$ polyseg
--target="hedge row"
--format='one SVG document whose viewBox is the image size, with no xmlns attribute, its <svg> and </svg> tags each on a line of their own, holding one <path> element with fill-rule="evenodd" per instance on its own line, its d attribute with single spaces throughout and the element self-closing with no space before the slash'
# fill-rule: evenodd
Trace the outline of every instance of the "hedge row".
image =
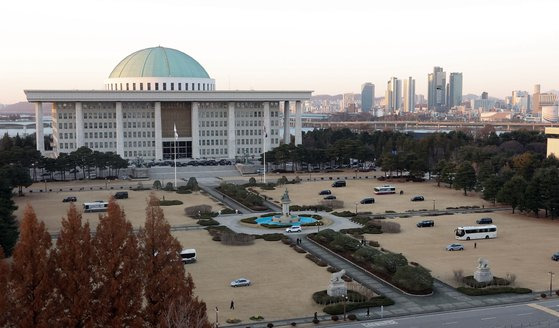
<svg viewBox="0 0 559 328">
<path fill-rule="evenodd" d="M 462 287 L 458 287 L 457 290 L 462 293 L 471 296 L 477 296 L 490 295 L 506 293 L 525 294 L 532 293 L 532 290 L 527 288 L 502 287 L 484 288 L 476 288 Z"/>
<path fill-rule="evenodd" d="M 389 298 L 385 296 L 378 296 L 372 298 L 368 301 L 364 302 L 348 302 L 345 307 L 346 309 L 346 313 L 352 311 L 356 309 L 371 307 L 389 306 L 395 304 L 395 302 Z M 338 304 L 327 306 L 323 309 L 323 313 L 324 312 L 331 315 L 339 315 L 344 313 L 344 303 L 338 303 Z"/>
</svg>

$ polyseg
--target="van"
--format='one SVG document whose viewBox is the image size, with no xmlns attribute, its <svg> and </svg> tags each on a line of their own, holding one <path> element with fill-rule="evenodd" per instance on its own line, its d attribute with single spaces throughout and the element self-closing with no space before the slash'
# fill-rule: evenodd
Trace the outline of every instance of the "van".
<svg viewBox="0 0 559 328">
<path fill-rule="evenodd" d="M 339 180 L 332 183 L 332 187 L 346 187 L 346 181 L 343 181 Z"/>
<path fill-rule="evenodd" d="M 115 198 L 116 199 L 127 199 L 128 197 L 128 192 L 124 191 L 119 191 L 121 192 L 116 192 L 114 196 Z"/>
<path fill-rule="evenodd" d="M 481 218 L 476 221 L 478 225 L 479 224 L 492 224 L 493 222 L 491 218 L 485 217 L 487 218 Z"/>
<path fill-rule="evenodd" d="M 188 263 L 192 263 L 197 261 L 197 254 L 195 249 L 183 249 L 180 254 L 182 262 L 185 264 Z"/>
<path fill-rule="evenodd" d="M 363 204 L 371 204 L 375 203 L 375 202 L 374 198 L 365 198 L 361 200 L 360 203 Z"/>
</svg>

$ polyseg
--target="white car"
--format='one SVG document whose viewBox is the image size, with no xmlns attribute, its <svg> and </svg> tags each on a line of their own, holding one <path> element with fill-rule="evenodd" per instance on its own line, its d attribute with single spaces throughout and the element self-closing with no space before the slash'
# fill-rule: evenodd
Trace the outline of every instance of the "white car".
<svg viewBox="0 0 559 328">
<path fill-rule="evenodd" d="M 302 230 L 301 226 L 293 226 L 286 228 L 286 232 L 289 233 L 293 233 L 302 232 Z"/>
</svg>

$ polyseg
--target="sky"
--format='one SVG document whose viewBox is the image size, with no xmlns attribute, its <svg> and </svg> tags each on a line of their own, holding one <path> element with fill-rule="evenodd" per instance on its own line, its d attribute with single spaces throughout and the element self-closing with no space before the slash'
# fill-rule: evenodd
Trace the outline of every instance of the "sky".
<svg viewBox="0 0 559 328">
<path fill-rule="evenodd" d="M 373 82 L 376 87 L 376 96 L 382 96 L 391 75 L 405 80 L 409 75 L 416 79 L 416 94 L 426 94 L 428 73 L 436 66 L 443 67 L 448 76 L 450 72 L 463 72 L 463 93 L 479 94 L 484 91 L 495 97 L 509 96 L 512 90 L 525 90 L 532 92 L 534 84 L 540 83 L 543 91 L 559 88 L 559 0 L 469 0 L 465 1 L 433 0 L 366 1 L 354 0 L 280 0 L 276 1 L 248 0 L 70 0 L 11 0 L 0 2 L 0 103 L 7 104 L 25 100 L 24 89 L 102 89 L 104 81 L 119 61 L 136 50 L 160 45 L 181 50 L 199 61 L 216 81 L 217 90 L 314 90 L 314 94 L 359 93 L 362 82 Z"/>
</svg>

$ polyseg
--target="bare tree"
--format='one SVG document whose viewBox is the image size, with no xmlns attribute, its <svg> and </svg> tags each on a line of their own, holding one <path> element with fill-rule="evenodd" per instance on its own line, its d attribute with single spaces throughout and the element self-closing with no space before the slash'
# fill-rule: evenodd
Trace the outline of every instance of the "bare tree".
<svg viewBox="0 0 559 328">
<path fill-rule="evenodd" d="M 460 270 L 453 270 L 454 281 L 460 285 L 463 283 L 464 274 L 462 269 L 458 269 Z"/>
<path fill-rule="evenodd" d="M 197 300 L 198 298 L 182 297 L 177 299 L 176 299 L 168 306 L 165 317 L 165 325 L 169 328 L 206 328 L 215 327 L 215 325 L 209 323 L 206 312 L 206 307 L 204 303 Z"/>
</svg>

